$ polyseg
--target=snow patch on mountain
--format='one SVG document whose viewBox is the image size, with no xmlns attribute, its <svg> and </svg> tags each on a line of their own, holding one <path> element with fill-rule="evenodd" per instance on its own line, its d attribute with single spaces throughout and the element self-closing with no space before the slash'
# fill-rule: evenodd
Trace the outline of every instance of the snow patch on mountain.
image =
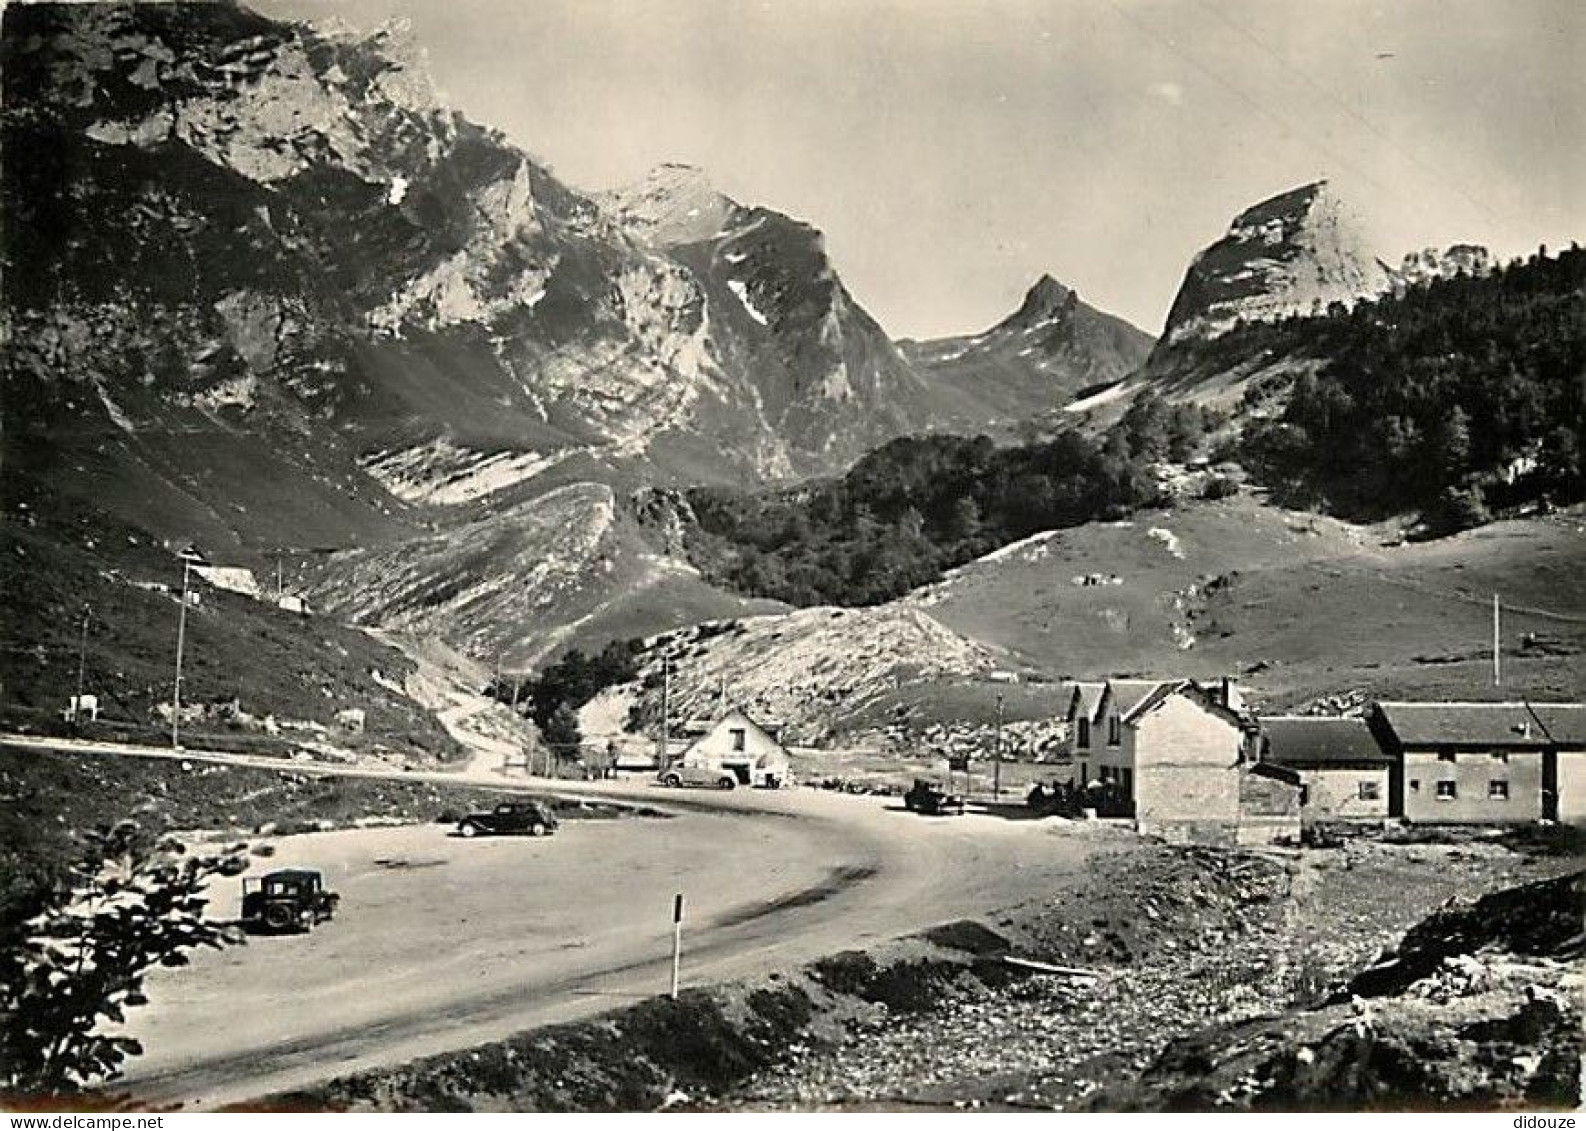
<svg viewBox="0 0 1586 1131">
<path fill-rule="evenodd" d="M 755 306 L 750 296 L 748 286 L 745 282 L 737 279 L 730 279 L 727 283 L 728 287 L 737 298 L 749 316 L 762 326 L 769 326 L 768 317 Z"/>
<path fill-rule="evenodd" d="M 567 457 L 568 452 L 549 453 L 504 451 L 488 452 L 457 446 L 444 437 L 413 447 L 376 452 L 360 458 L 358 464 L 395 497 L 411 504 L 445 506 L 471 503 L 535 477 Z"/>
</svg>

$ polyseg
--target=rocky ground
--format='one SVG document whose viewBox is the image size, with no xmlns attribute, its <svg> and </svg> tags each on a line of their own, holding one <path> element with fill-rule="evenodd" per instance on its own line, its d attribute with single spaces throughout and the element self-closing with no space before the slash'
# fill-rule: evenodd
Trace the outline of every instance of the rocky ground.
<svg viewBox="0 0 1586 1131">
<path fill-rule="evenodd" d="M 1053 1110 L 1172 1105 L 1177 1093 L 1115 1090 L 1151 1069 L 1165 1045 L 1214 1023 L 1228 1025 L 1283 1013 L 1319 1000 L 1395 942 L 1404 929 L 1445 901 L 1556 873 L 1572 859 L 1521 851 L 1490 841 L 1455 845 L 1397 845 L 1360 841 L 1339 850 L 1282 856 L 1153 847 L 1107 858 L 1076 888 L 1012 911 L 996 925 L 1025 953 L 1095 971 L 1093 977 L 1040 974 L 931 1014 L 872 1018 L 856 1023 L 835 1047 L 801 1049 L 722 1099 L 733 1108 L 859 1109 L 907 1106 Z M 1249 1098 L 1234 1079 L 1225 1091 L 1196 1092 L 1190 1106 L 1209 1107 Z M 1465 973 L 1465 984 L 1491 985 L 1493 976 Z M 1417 1002 L 1449 991 L 1422 987 Z M 1524 981 L 1512 967 L 1499 980 Z"/>
</svg>

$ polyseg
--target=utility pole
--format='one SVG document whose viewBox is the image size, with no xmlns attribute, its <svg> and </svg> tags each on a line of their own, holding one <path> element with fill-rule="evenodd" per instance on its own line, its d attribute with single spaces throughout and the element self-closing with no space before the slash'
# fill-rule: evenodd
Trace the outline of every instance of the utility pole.
<svg viewBox="0 0 1586 1131">
<path fill-rule="evenodd" d="M 189 545 L 180 555 L 183 565 L 183 575 L 176 650 L 171 738 L 173 749 L 180 749 L 180 722 L 181 712 L 182 670 L 185 641 L 185 625 L 189 595 L 190 570 L 194 564 L 204 564 L 205 560 L 193 545 Z"/>
<path fill-rule="evenodd" d="M 996 720 L 994 744 L 994 770 L 993 785 L 994 801 L 1000 801 L 1000 777 L 1002 746 L 1002 735 L 1004 708 L 1004 695 L 999 692 L 996 698 Z"/>
<path fill-rule="evenodd" d="M 662 665 L 661 723 L 657 744 L 657 770 L 666 770 L 669 758 L 669 654 L 663 651 Z"/>
<path fill-rule="evenodd" d="M 83 607 L 79 647 L 79 661 L 77 670 L 76 693 L 72 711 L 72 720 L 74 727 L 80 722 L 85 679 L 86 642 L 91 614 L 91 606 L 85 603 Z"/>
<path fill-rule="evenodd" d="M 1501 686 L 1501 611 L 1499 595 L 1495 592 L 1493 596 L 1492 650 L 1494 686 Z"/>
</svg>

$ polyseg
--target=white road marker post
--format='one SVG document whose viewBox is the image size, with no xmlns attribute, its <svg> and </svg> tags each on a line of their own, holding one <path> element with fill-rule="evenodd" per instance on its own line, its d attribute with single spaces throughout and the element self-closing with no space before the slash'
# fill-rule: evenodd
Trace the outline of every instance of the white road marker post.
<svg viewBox="0 0 1586 1131">
<path fill-rule="evenodd" d="M 683 893 L 677 893 L 674 898 L 673 917 L 673 939 L 670 996 L 673 1001 L 677 1000 L 679 993 L 682 926 L 684 903 Z"/>
</svg>

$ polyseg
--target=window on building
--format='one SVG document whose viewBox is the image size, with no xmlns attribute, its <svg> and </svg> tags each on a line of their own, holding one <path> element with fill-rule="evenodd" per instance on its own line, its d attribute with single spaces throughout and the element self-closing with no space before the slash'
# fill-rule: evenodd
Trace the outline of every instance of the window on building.
<svg viewBox="0 0 1586 1131">
<path fill-rule="evenodd" d="M 1407 783 L 1411 792 L 1419 792 L 1421 783 L 1418 779 L 1412 779 Z"/>
<path fill-rule="evenodd" d="M 1132 797 L 1133 793 L 1133 771 L 1128 768 L 1123 768 L 1120 772 L 1119 780 L 1123 791 L 1126 796 Z"/>
<path fill-rule="evenodd" d="M 1451 750 L 1439 750 L 1437 756 L 1439 762 L 1456 763 L 1456 753 Z"/>
<path fill-rule="evenodd" d="M 1091 722 L 1089 718 L 1081 717 L 1077 723 L 1077 745 L 1083 749 L 1089 749 L 1091 742 Z"/>
<path fill-rule="evenodd" d="M 732 742 L 732 749 L 736 752 L 741 752 L 746 750 L 746 729 L 740 728 L 735 728 L 730 731 Z"/>
<path fill-rule="evenodd" d="M 1438 800 L 1453 800 L 1457 798 L 1458 794 L 1457 783 L 1453 781 L 1440 781 L 1436 783 L 1436 796 Z"/>
<path fill-rule="evenodd" d="M 1359 781 L 1357 788 L 1357 795 L 1359 800 L 1366 801 L 1377 801 L 1381 799 L 1380 781 Z"/>
<path fill-rule="evenodd" d="M 1491 757 L 1495 760 L 1507 764 L 1509 760 L 1509 752 L 1504 750 L 1495 750 L 1491 752 Z"/>
<path fill-rule="evenodd" d="M 1108 720 L 1108 744 L 1114 746 L 1121 745 L 1121 719 L 1117 716 L 1111 716 Z"/>
<path fill-rule="evenodd" d="M 1509 800 L 1509 782 L 1505 779 L 1494 779 L 1489 782 L 1489 798 L 1496 800 Z"/>
</svg>

